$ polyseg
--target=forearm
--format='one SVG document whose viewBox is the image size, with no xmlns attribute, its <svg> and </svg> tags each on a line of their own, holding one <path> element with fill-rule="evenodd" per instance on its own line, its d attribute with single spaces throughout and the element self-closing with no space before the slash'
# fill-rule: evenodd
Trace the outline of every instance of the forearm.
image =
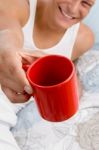
<svg viewBox="0 0 99 150">
<path fill-rule="evenodd" d="M 15 47 L 18 48 L 22 48 L 23 46 L 23 35 L 20 23 L 15 19 L 14 18 L 10 18 L 7 16 L 0 16 L 0 50 L 3 49 L 7 48 L 11 48 Z"/>
</svg>

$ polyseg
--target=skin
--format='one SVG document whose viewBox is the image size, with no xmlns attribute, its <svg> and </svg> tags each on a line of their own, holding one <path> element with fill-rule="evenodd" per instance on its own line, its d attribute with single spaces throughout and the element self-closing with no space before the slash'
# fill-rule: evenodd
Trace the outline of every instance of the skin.
<svg viewBox="0 0 99 150">
<path fill-rule="evenodd" d="M 30 64 L 37 59 L 42 56 L 46 55 L 46 48 L 52 47 L 53 46 L 58 43 L 64 34 L 64 33 L 68 28 L 69 27 L 78 22 L 81 22 L 83 18 L 85 18 L 90 11 L 92 6 L 94 5 L 95 0 L 38 0 L 37 3 L 37 8 L 34 28 L 33 35 L 34 40 L 37 46 L 43 50 L 39 52 L 35 51 L 34 50 L 32 54 L 28 53 L 25 53 L 23 49 L 23 45 L 24 39 L 22 31 L 22 27 L 27 23 L 29 17 L 30 11 L 29 1 L 27 0 L 0 0 L 0 81 L 1 87 L 3 91 L 9 99 L 13 102 L 23 102 L 27 101 L 30 97 L 30 94 L 33 92 L 29 83 L 27 79 L 24 71 L 22 68 L 22 64 Z M 77 38 L 74 46 L 72 56 L 72 60 L 76 59 L 85 52 L 93 46 L 94 41 L 94 37 L 92 32 L 87 26 L 82 23 L 81 23 Z M 26 90 L 26 86 L 27 85 L 29 90 Z"/>
</svg>

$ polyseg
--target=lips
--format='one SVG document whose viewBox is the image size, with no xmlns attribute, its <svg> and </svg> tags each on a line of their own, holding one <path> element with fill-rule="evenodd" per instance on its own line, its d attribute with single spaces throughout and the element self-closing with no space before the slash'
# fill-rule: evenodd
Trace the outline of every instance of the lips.
<svg viewBox="0 0 99 150">
<path fill-rule="evenodd" d="M 72 16 L 67 14 L 62 7 L 59 6 L 59 9 L 62 15 L 67 19 L 72 20 L 70 19 L 74 19 L 76 18 Z"/>
</svg>

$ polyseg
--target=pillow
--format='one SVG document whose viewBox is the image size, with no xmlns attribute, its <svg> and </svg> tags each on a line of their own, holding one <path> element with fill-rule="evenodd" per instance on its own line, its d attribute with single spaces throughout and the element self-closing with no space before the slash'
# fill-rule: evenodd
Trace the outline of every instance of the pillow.
<svg viewBox="0 0 99 150">
<path fill-rule="evenodd" d="M 84 20 L 85 25 L 86 24 L 91 28 L 94 33 L 95 37 L 95 43 L 94 48 L 95 46 L 98 50 L 99 48 L 99 19 L 98 21 L 99 15 L 99 0 L 96 0 L 96 2 L 89 14 Z"/>
</svg>

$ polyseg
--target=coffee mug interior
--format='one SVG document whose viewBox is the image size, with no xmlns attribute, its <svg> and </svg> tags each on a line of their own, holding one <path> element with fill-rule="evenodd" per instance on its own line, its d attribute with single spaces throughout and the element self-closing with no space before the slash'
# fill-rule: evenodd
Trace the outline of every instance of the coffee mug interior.
<svg viewBox="0 0 99 150">
<path fill-rule="evenodd" d="M 73 65 L 70 60 L 64 57 L 58 56 L 54 57 L 56 56 L 48 56 L 44 58 L 41 58 L 38 60 L 30 67 L 29 74 L 30 81 L 35 84 L 41 86 L 51 86 L 56 85 L 62 83 L 62 82 L 67 80 L 71 75 L 73 71 Z"/>
</svg>

